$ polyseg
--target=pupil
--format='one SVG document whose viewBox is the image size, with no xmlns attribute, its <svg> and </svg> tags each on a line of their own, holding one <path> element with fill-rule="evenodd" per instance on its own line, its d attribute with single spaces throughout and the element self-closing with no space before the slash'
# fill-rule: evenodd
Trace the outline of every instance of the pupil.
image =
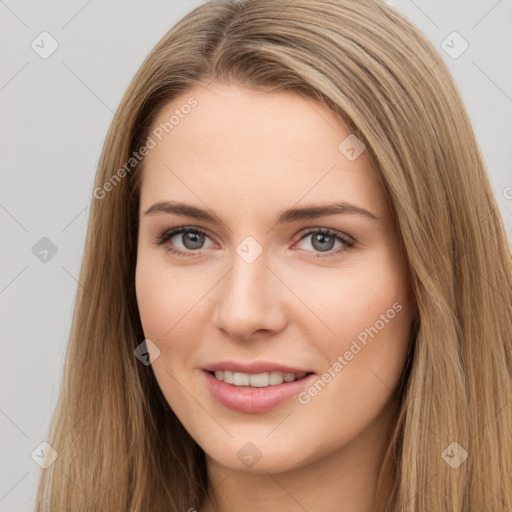
<svg viewBox="0 0 512 512">
<path fill-rule="evenodd" d="M 313 238 L 313 246 L 317 249 L 321 251 L 327 251 L 333 248 L 334 238 L 330 235 L 321 233 L 317 233 Z M 323 239 L 324 243 L 327 239 L 327 246 L 324 244 L 320 244 L 317 248 L 316 244 L 318 241 L 322 241 Z"/>
<path fill-rule="evenodd" d="M 187 247 L 187 249 L 196 249 L 200 248 L 203 242 L 202 238 L 203 239 L 204 235 L 201 233 L 194 233 L 188 232 L 190 233 L 186 233 L 186 235 L 184 239 L 183 239 L 185 247 Z"/>
</svg>

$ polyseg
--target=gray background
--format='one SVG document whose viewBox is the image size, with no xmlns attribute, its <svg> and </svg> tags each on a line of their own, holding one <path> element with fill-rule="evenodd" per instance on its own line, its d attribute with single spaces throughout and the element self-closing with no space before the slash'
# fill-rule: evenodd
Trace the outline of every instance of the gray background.
<svg viewBox="0 0 512 512">
<path fill-rule="evenodd" d="M 0 427 L 2 434 L 1 452 L 0 507 L 1 512 L 32 510 L 40 468 L 30 455 L 47 436 L 50 418 L 56 403 L 73 308 L 95 172 L 104 138 L 116 108 L 131 78 L 153 46 L 173 24 L 201 1 L 137 1 L 62 0 L 56 1 L 0 0 L 1 47 L 0 99 L 2 103 L 1 134 L 3 143 L 1 157 L 0 224 L 1 234 L 0 308 L 2 333 Z M 485 158 L 502 215 L 512 238 L 512 0 L 429 1 L 425 0 L 389 0 L 430 38 L 451 69 L 466 104 Z M 440 45 L 455 30 L 469 43 L 469 48 L 454 60 Z M 49 51 L 53 40 L 40 34 L 45 31 L 59 44 L 54 53 L 44 59 L 30 46 L 34 40 L 38 52 Z M 453 51 L 462 47 L 456 39 Z"/>
</svg>

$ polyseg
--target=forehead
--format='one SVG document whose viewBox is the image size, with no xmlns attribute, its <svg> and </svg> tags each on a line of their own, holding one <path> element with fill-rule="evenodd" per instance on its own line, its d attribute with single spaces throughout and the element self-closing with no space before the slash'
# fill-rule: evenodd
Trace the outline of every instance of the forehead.
<svg viewBox="0 0 512 512">
<path fill-rule="evenodd" d="M 141 193 L 141 210 L 151 202 L 176 199 L 203 203 L 210 208 L 236 206 L 238 214 L 264 212 L 274 205 L 276 211 L 298 203 L 344 200 L 358 203 L 382 214 L 384 206 L 382 194 L 376 177 L 371 173 L 364 150 L 357 159 L 349 159 L 343 151 L 343 143 L 353 137 L 336 114 L 320 103 L 292 92 L 284 91 L 272 93 L 257 91 L 241 86 L 215 84 L 190 89 L 162 108 L 149 129 L 156 146 L 145 157 Z"/>
</svg>

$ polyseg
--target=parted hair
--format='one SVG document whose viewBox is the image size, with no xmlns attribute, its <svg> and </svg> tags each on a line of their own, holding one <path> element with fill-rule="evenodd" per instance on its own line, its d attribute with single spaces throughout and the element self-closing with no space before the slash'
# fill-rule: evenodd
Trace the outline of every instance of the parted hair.
<svg viewBox="0 0 512 512">
<path fill-rule="evenodd" d="M 126 167 L 126 163 L 145 143 L 153 120 L 165 105 L 194 86 L 216 82 L 244 85 L 262 91 L 293 91 L 326 104 L 364 144 L 371 168 L 384 188 L 406 261 L 418 314 L 409 357 L 403 376 L 398 419 L 381 471 L 393 472 L 393 486 L 378 487 L 379 512 L 501 512 L 512 509 L 512 253 L 482 155 L 461 96 L 443 59 L 425 35 L 394 8 L 378 0 L 210 0 L 196 7 L 169 30 L 148 55 L 128 87 L 108 131 L 95 178 L 95 190 L 109 191 L 92 197 L 86 239 L 60 393 L 47 440 L 58 453 L 58 459 L 40 474 L 36 511 L 125 511 L 182 512 L 201 505 L 208 491 L 205 454 L 180 423 L 163 396 L 150 366 L 142 365 L 133 352 L 144 338 L 137 305 L 135 283 L 141 166 Z M 457 467 L 446 462 L 463 448 L 468 457 Z"/>
</svg>

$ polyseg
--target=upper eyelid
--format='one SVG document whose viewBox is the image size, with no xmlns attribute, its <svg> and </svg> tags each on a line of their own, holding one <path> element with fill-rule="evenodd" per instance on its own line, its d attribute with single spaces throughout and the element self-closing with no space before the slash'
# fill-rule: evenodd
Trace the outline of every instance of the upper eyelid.
<svg viewBox="0 0 512 512">
<path fill-rule="evenodd" d="M 162 232 L 163 233 L 156 238 L 159 240 L 166 238 L 166 242 L 172 237 L 187 231 L 197 231 L 206 234 L 208 237 L 213 238 L 209 231 L 206 229 L 195 226 L 179 226 L 177 227 L 168 229 Z"/>
</svg>

